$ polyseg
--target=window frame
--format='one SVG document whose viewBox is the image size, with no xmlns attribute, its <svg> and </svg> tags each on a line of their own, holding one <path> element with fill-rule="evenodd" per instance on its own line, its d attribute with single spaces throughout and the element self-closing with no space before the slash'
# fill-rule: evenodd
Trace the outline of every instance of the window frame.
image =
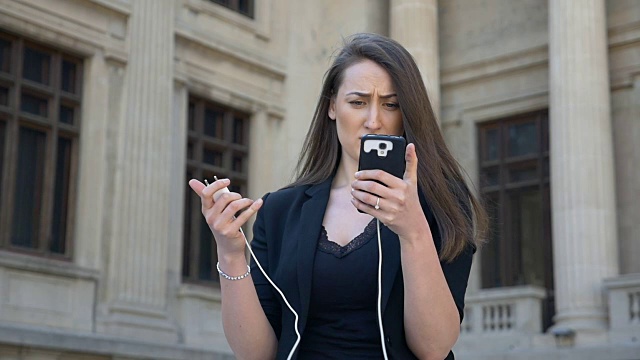
<svg viewBox="0 0 640 360">
<path fill-rule="evenodd" d="M 491 230 L 489 242 L 482 253 L 481 288 L 523 285 L 515 279 L 515 275 L 524 272 L 521 256 L 520 241 L 507 241 L 517 235 L 513 226 L 516 214 L 509 210 L 509 202 L 533 189 L 537 190 L 541 205 L 543 228 L 541 232 L 544 258 L 544 285 L 547 290 L 547 297 L 544 302 L 543 317 L 544 329 L 551 325 L 554 311 L 554 294 L 550 191 L 549 160 L 549 122 L 547 109 L 477 124 L 480 185 L 480 194 L 490 213 L 495 206 L 497 222 Z M 510 126 L 534 122 L 538 139 L 537 152 L 518 156 L 509 156 L 508 151 L 510 143 L 508 131 Z M 517 181 L 510 180 L 510 169 L 530 169 L 535 163 L 536 178 Z M 487 159 L 488 130 L 497 129 L 497 159 Z M 486 184 L 488 172 L 497 170 L 497 184 Z M 489 253 L 492 248 L 495 252 Z"/>
<path fill-rule="evenodd" d="M 247 12 L 243 12 L 240 8 L 240 0 L 208 0 L 213 3 L 224 7 L 239 14 L 251 19 L 255 19 L 255 0 L 244 0 L 248 2 L 248 8 L 249 8 Z"/>
<path fill-rule="evenodd" d="M 40 44 L 27 38 L 0 30 L 0 38 L 10 44 L 9 73 L 0 72 L 0 83 L 8 89 L 8 102 L 6 106 L 0 105 L 0 119 L 4 124 L 4 148 L 0 153 L 3 158 L 1 163 L 3 167 L 0 171 L 0 186 L 4 195 L 0 195 L 0 250 L 9 251 L 69 261 L 73 255 L 76 192 L 79 160 L 79 146 L 81 126 L 82 89 L 84 65 L 84 59 L 78 55 L 52 47 Z M 11 244 L 14 228 L 13 213 L 15 198 L 18 164 L 20 131 L 25 128 L 41 132 L 45 135 L 44 145 L 45 149 L 42 169 L 41 204 L 36 226 L 39 230 L 35 235 L 36 246 L 28 247 Z M 57 169 L 57 154 L 62 138 L 69 140 L 69 150 L 68 173 L 62 175 L 67 181 L 64 185 L 62 198 L 65 203 L 62 207 L 64 214 L 64 251 L 60 253 L 52 251 L 53 244 L 53 222 L 56 198 L 56 176 L 61 169 Z M 48 85 L 24 78 L 23 68 L 26 48 L 43 52 L 49 56 Z M 33 94 L 47 100 L 46 116 L 36 115 L 21 109 L 24 93 Z M 73 76 L 75 94 L 62 90 L 63 61 L 73 62 L 76 66 Z M 68 124 L 59 122 L 59 110 L 63 102 L 74 106 L 74 124 Z"/>
<path fill-rule="evenodd" d="M 203 182 L 205 178 L 212 183 L 214 174 L 219 178 L 226 177 L 230 179 L 232 184 L 229 190 L 247 194 L 249 150 L 249 136 L 251 120 L 251 115 L 247 113 L 209 100 L 189 93 L 187 107 L 187 132 L 186 171 L 187 181 L 193 177 Z M 200 198 L 188 187 L 185 194 L 181 276 L 183 282 L 211 286 L 219 286 L 219 276 L 215 267 L 217 260 L 217 254 L 214 237 L 205 226 L 205 220 L 201 212 Z M 210 279 L 205 279 L 200 276 L 201 254 L 203 230 L 212 238 L 211 249 L 211 269 L 206 269 L 209 273 Z M 221 137 L 210 136 L 204 132 L 206 109 L 222 113 L 222 132 Z M 208 163 L 203 159 L 203 151 L 206 147 L 213 148 L 222 152 L 222 162 L 221 166 Z M 240 120 L 244 125 L 242 129 L 242 136 L 243 143 L 239 144 L 234 141 L 234 127 L 236 120 Z M 239 155 L 244 159 L 241 171 L 233 170 L 234 157 Z"/>
</svg>

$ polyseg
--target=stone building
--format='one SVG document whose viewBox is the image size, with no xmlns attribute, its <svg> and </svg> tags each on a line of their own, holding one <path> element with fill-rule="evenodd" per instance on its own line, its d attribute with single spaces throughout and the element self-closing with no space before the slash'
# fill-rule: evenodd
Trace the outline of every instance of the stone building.
<svg viewBox="0 0 640 360">
<path fill-rule="evenodd" d="M 186 185 L 188 177 L 230 176 L 237 189 L 253 199 L 288 183 L 320 89 L 322 76 L 342 36 L 364 31 L 388 35 L 405 44 L 419 63 L 449 146 L 487 204 L 493 220 L 490 242 L 475 257 L 467 295 L 466 315 L 455 351 L 459 359 L 640 359 L 640 121 L 640 2 L 633 0 L 351 0 L 347 1 L 225 0 L 0 0 L 0 359 L 232 359 L 221 328 L 215 245 L 199 214 L 199 206 Z"/>
</svg>

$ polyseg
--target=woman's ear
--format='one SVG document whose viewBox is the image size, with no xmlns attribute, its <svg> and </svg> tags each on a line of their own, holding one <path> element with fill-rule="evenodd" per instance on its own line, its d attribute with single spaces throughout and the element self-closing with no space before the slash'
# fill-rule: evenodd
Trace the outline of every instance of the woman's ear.
<svg viewBox="0 0 640 360">
<path fill-rule="evenodd" d="M 332 97 L 331 95 L 330 102 L 328 112 L 329 119 L 336 120 L 335 105 L 335 95 L 333 95 Z"/>
</svg>

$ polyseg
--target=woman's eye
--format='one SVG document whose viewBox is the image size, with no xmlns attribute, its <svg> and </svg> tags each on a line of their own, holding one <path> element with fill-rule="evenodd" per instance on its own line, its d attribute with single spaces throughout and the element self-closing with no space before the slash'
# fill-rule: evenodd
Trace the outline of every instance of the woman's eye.
<svg viewBox="0 0 640 360">
<path fill-rule="evenodd" d="M 399 107 L 399 104 L 395 103 L 386 103 L 385 106 L 391 108 L 393 108 L 394 109 Z"/>
<path fill-rule="evenodd" d="M 356 100 L 349 102 L 353 105 L 360 106 L 364 105 L 364 102 L 359 100 Z"/>
</svg>

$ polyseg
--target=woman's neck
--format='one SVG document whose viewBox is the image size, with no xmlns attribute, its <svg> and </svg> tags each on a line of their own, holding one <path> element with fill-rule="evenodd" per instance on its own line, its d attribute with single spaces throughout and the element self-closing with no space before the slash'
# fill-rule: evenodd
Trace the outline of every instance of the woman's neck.
<svg viewBox="0 0 640 360">
<path fill-rule="evenodd" d="M 355 179 L 354 175 L 358 168 L 358 164 L 352 159 L 345 159 L 343 155 L 338 166 L 333 182 L 332 187 L 333 189 L 340 188 L 346 186 L 351 187 L 351 184 Z"/>
</svg>

